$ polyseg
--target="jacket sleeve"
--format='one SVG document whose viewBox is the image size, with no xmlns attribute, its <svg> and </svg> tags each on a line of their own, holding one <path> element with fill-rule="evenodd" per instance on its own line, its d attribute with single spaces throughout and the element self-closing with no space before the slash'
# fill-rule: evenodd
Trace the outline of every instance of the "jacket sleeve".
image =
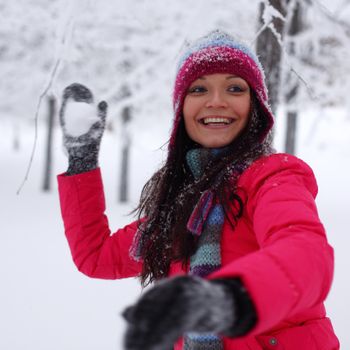
<svg viewBox="0 0 350 350">
<path fill-rule="evenodd" d="M 317 192 L 317 186 L 312 170 L 302 161 L 294 157 L 286 155 L 274 155 L 267 158 L 251 170 L 244 179 L 245 184 L 248 197 L 245 209 L 252 225 L 260 249 L 230 263 L 211 275 L 210 278 L 220 278 L 239 277 L 246 288 L 256 308 L 258 321 L 256 325 L 248 335 L 255 335 L 264 332 L 286 319 L 305 309 L 323 302 L 330 288 L 333 275 L 333 251 L 327 242 L 324 229 L 319 219 L 314 199 Z"/>
<path fill-rule="evenodd" d="M 58 181 L 59 193 L 62 217 L 64 222 L 65 232 L 71 252 L 73 260 L 79 271 L 90 277 L 108 279 L 114 279 L 130 277 L 139 275 L 141 270 L 141 263 L 134 261 L 129 255 L 129 250 L 132 243 L 137 227 L 137 222 L 133 222 L 111 235 L 107 218 L 105 214 L 105 201 L 100 169 L 95 170 L 72 176 L 58 175 Z"/>
</svg>

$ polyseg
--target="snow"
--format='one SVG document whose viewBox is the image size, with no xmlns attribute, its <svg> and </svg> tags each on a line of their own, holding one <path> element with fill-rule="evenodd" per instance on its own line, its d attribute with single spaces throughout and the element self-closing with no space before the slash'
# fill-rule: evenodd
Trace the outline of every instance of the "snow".
<svg viewBox="0 0 350 350">
<path fill-rule="evenodd" d="M 86 133 L 87 133 L 93 124 L 99 121 L 97 110 L 97 106 L 93 103 L 77 102 L 68 100 L 66 105 L 65 116 L 65 128 L 69 136 L 77 137 Z"/>
</svg>

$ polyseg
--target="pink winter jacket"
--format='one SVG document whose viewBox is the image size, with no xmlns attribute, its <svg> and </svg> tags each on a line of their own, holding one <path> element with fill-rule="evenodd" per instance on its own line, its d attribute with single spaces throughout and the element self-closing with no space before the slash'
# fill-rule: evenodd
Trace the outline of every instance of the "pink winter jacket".
<svg viewBox="0 0 350 350">
<path fill-rule="evenodd" d="M 224 223 L 221 246 L 222 267 L 208 278 L 223 278 L 240 277 L 249 293 L 256 307 L 258 320 L 257 324 L 246 336 L 234 339 L 223 338 L 225 350 L 259 350 L 263 349 L 284 350 L 339 350 L 339 342 L 327 317 L 323 303 L 331 286 L 333 271 L 333 251 L 327 242 L 323 225 L 320 222 L 314 200 L 317 193 L 317 186 L 313 172 L 305 163 L 293 156 L 284 154 L 276 154 L 261 158 L 252 164 L 241 176 L 238 183 L 238 192 L 244 203 L 244 212 L 234 231 L 228 222 Z M 93 278 L 116 279 L 140 275 L 141 265 L 129 257 L 129 251 L 137 226 L 135 221 L 111 235 L 105 211 L 105 204 L 103 186 L 99 168 L 92 171 L 73 176 L 58 175 L 60 200 L 66 235 L 74 261 L 79 271 Z M 185 274 L 180 263 L 171 264 L 170 275 Z M 181 338 L 175 346 L 175 350 L 183 349 Z"/>
</svg>

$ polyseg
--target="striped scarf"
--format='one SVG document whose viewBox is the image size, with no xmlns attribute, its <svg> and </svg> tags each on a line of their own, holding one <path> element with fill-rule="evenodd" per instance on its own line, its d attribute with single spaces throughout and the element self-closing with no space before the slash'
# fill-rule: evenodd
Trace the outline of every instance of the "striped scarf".
<svg viewBox="0 0 350 350">
<path fill-rule="evenodd" d="M 221 234 L 224 221 L 224 211 L 221 204 L 215 203 L 214 194 L 210 189 L 203 193 L 192 214 L 187 225 L 188 230 L 194 235 L 199 236 L 197 249 L 190 259 L 190 269 L 189 274 L 205 278 L 204 277 L 221 267 L 221 255 L 220 246 Z M 223 343 L 221 338 L 214 334 L 199 334 L 189 333 L 184 336 L 184 350 L 223 350 Z M 222 150 L 212 149 L 202 149 L 198 148 L 189 151 L 186 156 L 187 163 L 195 178 L 198 179 L 202 174 L 206 166 L 210 160 L 221 155 Z"/>
</svg>

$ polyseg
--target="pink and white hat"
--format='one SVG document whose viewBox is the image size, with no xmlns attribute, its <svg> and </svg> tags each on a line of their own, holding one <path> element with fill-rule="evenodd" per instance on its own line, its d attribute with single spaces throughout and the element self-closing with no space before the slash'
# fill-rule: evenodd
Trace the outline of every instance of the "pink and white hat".
<svg viewBox="0 0 350 350">
<path fill-rule="evenodd" d="M 170 139 L 169 148 L 174 146 L 176 136 L 179 123 L 182 117 L 182 112 L 184 100 L 188 89 L 192 82 L 204 75 L 219 73 L 227 73 L 236 75 L 246 80 L 250 87 L 255 93 L 257 99 L 266 118 L 266 131 L 263 135 L 264 139 L 272 127 L 274 122 L 274 118 L 270 107 L 268 103 L 268 96 L 263 68 L 257 57 L 250 48 L 226 33 L 216 30 L 199 39 L 187 47 L 179 60 L 173 95 L 174 119 L 173 124 L 173 128 Z"/>
</svg>

